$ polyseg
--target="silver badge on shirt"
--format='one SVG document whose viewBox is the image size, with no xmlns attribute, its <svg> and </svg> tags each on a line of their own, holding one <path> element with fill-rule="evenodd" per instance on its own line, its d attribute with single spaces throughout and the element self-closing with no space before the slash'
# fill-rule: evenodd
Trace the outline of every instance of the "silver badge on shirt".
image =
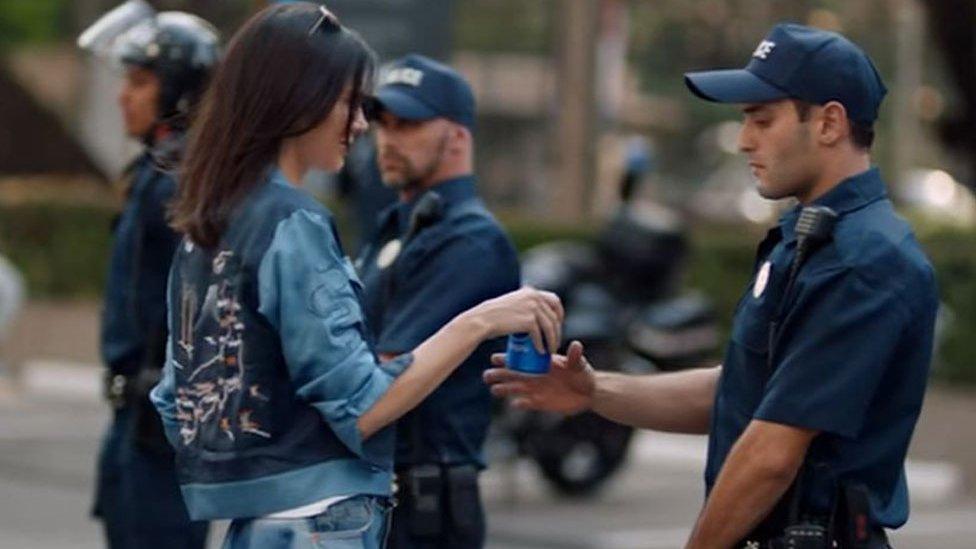
<svg viewBox="0 0 976 549">
<path fill-rule="evenodd" d="M 376 260 L 377 266 L 381 269 L 385 269 L 392 265 L 400 253 L 403 245 L 399 239 L 394 239 L 385 244 L 379 253 Z"/>
<path fill-rule="evenodd" d="M 772 265 L 771 261 L 766 261 L 760 268 L 753 286 L 753 291 L 752 291 L 754 298 L 760 298 L 763 294 L 768 284 Z"/>
</svg>

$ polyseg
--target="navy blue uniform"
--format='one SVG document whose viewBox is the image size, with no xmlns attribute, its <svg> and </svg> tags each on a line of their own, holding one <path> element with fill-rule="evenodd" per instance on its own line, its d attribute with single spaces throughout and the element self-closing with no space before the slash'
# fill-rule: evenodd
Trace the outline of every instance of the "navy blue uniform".
<svg viewBox="0 0 976 549">
<path fill-rule="evenodd" d="M 142 390 L 136 387 L 138 376 L 146 370 L 158 371 L 163 365 L 166 329 L 166 282 L 173 254 L 179 238 L 167 225 L 165 218 L 166 206 L 175 193 L 176 184 L 172 177 L 158 169 L 151 154 L 147 151 L 133 164 L 133 181 L 123 210 L 116 224 L 102 319 L 101 352 L 110 377 L 121 376 L 127 386 L 116 407 L 112 423 L 103 441 L 98 463 L 98 481 L 94 513 L 104 521 L 109 544 L 111 548 L 203 547 L 206 537 L 206 522 L 192 523 L 189 519 L 178 488 L 172 454 L 161 435 L 162 429 L 148 399 L 149 382 Z M 151 441 L 153 428 L 159 436 L 155 444 Z"/>
<path fill-rule="evenodd" d="M 519 268 L 516 253 L 508 237 L 477 196 L 473 177 L 462 177 L 436 184 L 430 192 L 439 193 L 443 204 L 437 219 L 407 242 L 391 267 L 382 270 L 377 263 L 381 248 L 391 239 L 402 237 L 407 233 L 414 207 L 421 199 L 393 205 L 380 214 L 379 237 L 365 250 L 358 263 L 364 285 L 367 319 L 377 337 L 376 350 L 380 353 L 400 353 L 414 348 L 437 331 L 453 317 L 483 301 L 517 289 L 519 285 Z M 480 469 L 486 466 L 482 449 L 490 422 L 491 396 L 480 376 L 490 362 L 490 354 L 501 349 L 500 341 L 482 345 L 423 402 L 397 422 L 397 469 L 402 472 L 411 465 L 432 464 L 445 468 L 464 466 Z M 453 501 L 445 491 L 442 503 L 444 533 L 428 537 L 430 547 L 477 547 L 483 543 L 483 521 L 475 483 L 469 487 L 472 501 Z M 394 533 L 392 542 L 395 547 L 425 547 L 421 539 L 407 540 L 403 515 L 411 503 L 407 502 L 394 515 Z M 478 523 L 469 525 L 476 533 L 474 538 L 451 537 L 452 524 L 476 519 Z"/>
<path fill-rule="evenodd" d="M 137 373 L 150 346 L 154 331 L 165 330 L 166 308 L 166 282 L 174 250 L 179 238 L 166 223 L 165 214 L 166 205 L 175 194 L 176 184 L 172 177 L 158 170 L 150 153 L 146 152 L 135 161 L 132 169 L 133 179 L 124 208 L 116 222 L 102 316 L 101 345 L 102 358 L 112 373 L 132 375 Z"/>
<path fill-rule="evenodd" d="M 794 229 L 800 207 L 787 213 L 758 249 L 755 278 L 738 306 L 714 406 L 706 474 L 707 488 L 711 489 L 729 452 L 750 421 L 754 419 L 821 431 L 807 453 L 802 496 L 804 512 L 824 518 L 828 513 L 839 482 L 864 484 L 870 496 L 870 518 L 873 528 L 899 528 L 908 518 L 908 497 L 903 463 L 921 407 L 929 370 L 938 297 L 932 269 L 907 223 L 896 215 L 876 168 L 844 181 L 814 203 L 832 208 L 840 215 L 831 240 L 811 255 L 800 271 L 791 295 L 782 295 L 796 248 Z M 783 300 L 780 333 L 768 371 L 769 326 Z"/>
</svg>

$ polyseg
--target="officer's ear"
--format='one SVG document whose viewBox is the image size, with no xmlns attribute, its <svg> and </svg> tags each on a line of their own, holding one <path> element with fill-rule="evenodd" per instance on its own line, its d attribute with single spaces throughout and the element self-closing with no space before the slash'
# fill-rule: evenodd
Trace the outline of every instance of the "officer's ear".
<svg viewBox="0 0 976 549">
<path fill-rule="evenodd" d="M 850 125 L 845 106 L 836 101 L 831 101 L 822 106 L 819 118 L 817 130 L 817 137 L 819 142 L 823 145 L 832 148 L 850 137 Z"/>
<path fill-rule="evenodd" d="M 455 123 L 451 123 L 449 130 L 449 147 L 456 152 L 463 152 L 470 149 L 471 147 L 473 137 L 470 131 L 463 125 Z"/>
</svg>

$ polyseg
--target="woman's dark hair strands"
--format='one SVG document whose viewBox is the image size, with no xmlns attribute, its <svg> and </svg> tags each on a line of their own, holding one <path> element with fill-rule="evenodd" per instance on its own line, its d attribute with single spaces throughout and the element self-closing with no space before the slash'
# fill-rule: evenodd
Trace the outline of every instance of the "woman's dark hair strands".
<svg viewBox="0 0 976 549">
<path fill-rule="evenodd" d="M 344 27 L 323 25 L 309 34 L 321 14 L 319 6 L 308 1 L 272 5 L 253 16 L 231 39 L 222 63 L 217 68 L 191 129 L 177 197 L 170 212 L 172 226 L 200 246 L 211 248 L 217 245 L 233 211 L 246 194 L 262 181 L 268 168 L 276 161 L 283 140 L 306 133 L 328 117 L 348 84 L 353 86 L 353 105 L 347 127 L 349 131 L 374 69 L 374 56 L 358 34 Z"/>
</svg>

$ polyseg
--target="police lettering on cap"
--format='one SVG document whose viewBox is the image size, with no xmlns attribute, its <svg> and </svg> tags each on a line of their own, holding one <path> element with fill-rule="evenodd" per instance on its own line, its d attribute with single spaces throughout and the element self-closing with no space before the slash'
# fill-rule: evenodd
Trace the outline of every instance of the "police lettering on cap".
<svg viewBox="0 0 976 549">
<path fill-rule="evenodd" d="M 473 130 L 475 125 L 475 101 L 470 85 L 457 71 L 443 64 L 421 55 L 412 54 L 394 61 L 382 75 L 375 96 L 368 101 L 367 108 L 370 117 L 374 118 L 381 112 L 385 110 L 400 118 L 411 120 L 427 120 L 437 118 L 446 118 Z"/>
<path fill-rule="evenodd" d="M 791 98 L 822 105 L 834 100 L 844 105 L 850 120 L 869 125 L 876 120 L 881 103 L 887 91 L 872 61 L 858 46 L 839 34 L 796 24 L 777 24 L 757 46 L 748 65 L 743 69 L 691 72 L 685 74 L 685 83 L 692 92 L 706 100 L 725 103 L 759 103 Z"/>
<path fill-rule="evenodd" d="M 402 67 L 389 70 L 382 80 L 382 85 L 392 85 L 399 84 L 417 87 L 422 83 L 424 73 L 419 70 L 407 67 Z"/>
</svg>

